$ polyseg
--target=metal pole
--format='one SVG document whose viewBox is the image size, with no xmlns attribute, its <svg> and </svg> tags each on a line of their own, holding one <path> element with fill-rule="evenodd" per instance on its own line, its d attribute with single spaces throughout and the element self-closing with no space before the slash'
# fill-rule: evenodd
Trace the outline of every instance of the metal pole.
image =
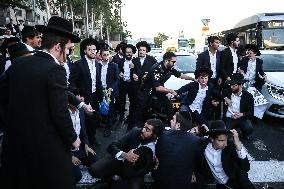
<svg viewBox="0 0 284 189">
<path fill-rule="evenodd" d="M 85 23 L 86 37 L 87 39 L 89 36 L 88 21 L 88 0 L 85 0 Z"/>
</svg>

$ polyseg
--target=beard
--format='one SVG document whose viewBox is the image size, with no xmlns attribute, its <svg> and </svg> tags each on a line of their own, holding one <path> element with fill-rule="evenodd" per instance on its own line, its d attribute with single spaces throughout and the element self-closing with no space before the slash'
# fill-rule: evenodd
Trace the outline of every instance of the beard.
<svg viewBox="0 0 284 189">
<path fill-rule="evenodd" d="M 96 54 L 92 54 L 90 55 L 86 54 L 87 58 L 91 59 L 95 59 L 96 58 Z"/>
<path fill-rule="evenodd" d="M 131 60 L 132 58 L 132 54 L 131 56 L 126 56 L 126 58 L 125 56 L 126 60 Z"/>
</svg>

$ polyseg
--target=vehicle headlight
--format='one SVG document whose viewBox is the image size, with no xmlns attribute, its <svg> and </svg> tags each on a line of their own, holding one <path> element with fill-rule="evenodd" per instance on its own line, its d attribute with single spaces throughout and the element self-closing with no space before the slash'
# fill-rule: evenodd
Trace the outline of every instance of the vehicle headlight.
<svg viewBox="0 0 284 189">
<path fill-rule="evenodd" d="M 268 83 L 267 85 L 267 89 L 269 93 L 273 98 L 284 101 L 284 88 L 282 87 L 281 87 L 271 84 Z"/>
</svg>

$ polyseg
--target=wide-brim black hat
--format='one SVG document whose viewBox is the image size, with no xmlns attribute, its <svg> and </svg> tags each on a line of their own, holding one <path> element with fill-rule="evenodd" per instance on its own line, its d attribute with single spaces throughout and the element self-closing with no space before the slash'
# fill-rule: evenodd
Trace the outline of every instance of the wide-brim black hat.
<svg viewBox="0 0 284 189">
<path fill-rule="evenodd" d="M 54 16 L 50 18 L 48 23 L 47 26 L 43 25 L 36 25 L 36 29 L 43 34 L 49 32 L 53 33 L 66 37 L 71 40 L 72 43 L 76 43 L 80 42 L 81 39 L 77 36 L 73 34 L 73 27 L 72 23 L 65 19 L 60 17 Z"/>
<path fill-rule="evenodd" d="M 148 147 L 144 146 L 140 146 L 140 147 L 134 150 L 133 152 L 139 156 L 138 160 L 134 164 L 127 161 L 126 160 L 123 164 L 122 173 L 122 177 L 126 178 L 130 178 L 144 175 L 150 171 L 153 166 L 153 151 Z"/>
<path fill-rule="evenodd" d="M 149 44 L 145 41 L 141 41 L 137 43 L 136 46 L 138 50 L 140 47 L 146 47 L 148 53 L 149 52 L 151 51 L 151 48 Z"/>
<path fill-rule="evenodd" d="M 202 68 L 197 68 L 194 73 L 194 74 L 196 78 L 199 77 L 200 74 L 202 73 L 206 73 L 210 76 L 208 77 L 211 78 L 213 74 L 213 71 L 210 69 L 206 67 L 200 67 Z"/>
<path fill-rule="evenodd" d="M 9 46 L 11 43 L 15 43 L 20 42 L 20 39 L 17 37 L 11 37 L 9 38 L 5 38 L 0 47 L 0 51 L 3 55 L 4 54 L 6 50 Z"/>
<path fill-rule="evenodd" d="M 122 47 L 122 49 L 123 53 L 126 54 L 126 48 L 131 48 L 133 53 L 134 54 L 135 54 L 137 50 L 135 46 L 131 44 L 128 44 Z"/>
<path fill-rule="evenodd" d="M 116 47 L 115 52 L 117 52 L 125 46 L 128 45 L 124 42 L 119 43 Z"/>
<path fill-rule="evenodd" d="M 209 131 L 206 132 L 207 135 L 212 136 L 216 135 L 217 134 L 227 134 L 225 135 L 231 134 L 231 131 L 227 129 L 225 124 L 224 121 L 220 120 L 215 120 L 217 121 L 212 121 L 210 124 Z"/>
<path fill-rule="evenodd" d="M 28 50 L 27 46 L 25 44 L 21 43 L 17 43 L 10 45 L 8 48 L 8 52 L 11 60 L 15 59 L 16 58 L 24 55 L 30 53 L 34 52 L 32 50 L 32 52 Z"/>
<path fill-rule="evenodd" d="M 255 52 L 256 56 L 260 56 L 261 54 L 258 47 L 256 46 L 258 45 L 252 44 L 248 44 L 245 46 L 246 50 L 252 49 L 250 50 L 253 50 Z"/>
<path fill-rule="evenodd" d="M 248 81 L 246 80 L 245 80 L 243 75 L 240 73 L 234 73 L 230 78 L 230 80 L 227 80 L 226 83 L 230 85 L 241 84 L 245 83 L 246 82 Z"/>
</svg>

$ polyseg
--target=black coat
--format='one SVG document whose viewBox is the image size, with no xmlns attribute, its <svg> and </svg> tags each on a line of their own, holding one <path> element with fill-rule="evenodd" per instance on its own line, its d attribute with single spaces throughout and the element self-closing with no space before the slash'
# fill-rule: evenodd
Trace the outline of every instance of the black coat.
<svg viewBox="0 0 284 189">
<path fill-rule="evenodd" d="M 252 95 L 248 92 L 243 90 L 240 102 L 240 112 L 244 114 L 244 118 L 247 119 L 251 119 L 254 115 L 254 100 Z M 232 95 L 231 89 L 226 89 L 228 90 L 224 90 L 223 95 L 228 98 L 231 99 L 231 95 Z M 224 102 L 224 116 L 225 116 L 228 109 L 228 104 L 227 106 Z"/>
<path fill-rule="evenodd" d="M 264 81 L 264 80 L 259 77 L 259 73 L 262 76 L 266 75 L 265 74 L 263 70 L 263 60 L 258 58 L 256 58 L 256 75 L 254 87 L 255 87 L 259 90 L 261 90 L 262 87 L 265 82 Z M 244 57 L 240 62 L 239 64 L 239 68 L 242 70 L 246 73 L 247 71 L 249 59 L 248 57 Z"/>
<path fill-rule="evenodd" d="M 141 58 L 137 57 L 133 59 L 134 69 L 134 73 L 138 75 L 138 83 L 141 84 L 142 78 L 145 74 L 150 72 L 153 65 L 157 63 L 157 60 L 153 57 L 149 55 L 146 55 L 146 57 L 142 66 L 141 65 L 140 59 Z"/>
<path fill-rule="evenodd" d="M 86 104 L 90 103 L 92 102 L 91 97 L 92 99 L 92 83 L 91 76 L 87 61 L 85 58 L 83 58 L 79 60 L 75 62 L 74 62 L 70 68 L 70 74 L 69 78 L 70 88 L 74 89 L 78 88 L 83 90 L 84 92 L 84 99 Z M 96 92 L 95 92 L 101 102 L 103 95 L 101 79 L 101 68 L 100 64 L 96 62 Z"/>
<path fill-rule="evenodd" d="M 112 88 L 113 90 L 112 94 L 115 98 L 116 97 L 119 95 L 119 86 L 118 88 L 119 82 L 119 74 L 118 65 L 116 63 L 112 62 L 111 62 L 107 64 L 109 65 L 108 66 L 106 78 L 106 82 L 107 88 Z M 101 70 L 102 66 L 100 63 L 100 68 Z"/>
<path fill-rule="evenodd" d="M 156 146 L 156 155 L 159 161 L 159 165 L 158 168 L 154 174 L 154 178 L 157 185 L 159 189 L 190 189 L 191 183 L 191 177 L 197 163 L 198 158 L 200 155 L 200 141 L 199 137 L 185 131 L 179 130 L 171 130 L 169 131 L 164 131 L 162 135 L 158 139 Z"/>
<path fill-rule="evenodd" d="M 207 50 L 199 54 L 197 60 L 196 64 L 196 68 L 203 68 L 205 67 L 211 69 L 211 65 L 210 60 L 209 51 Z M 219 78 L 220 76 L 220 53 L 221 55 L 220 51 L 217 50 L 216 53 L 216 78 Z"/>
<path fill-rule="evenodd" d="M 138 147 L 141 143 L 141 128 L 134 128 L 125 135 L 120 139 L 117 141 L 113 142 L 109 145 L 107 149 L 108 153 L 112 155 L 114 157 L 118 152 L 122 151 L 127 152 Z"/>
<path fill-rule="evenodd" d="M 220 73 L 221 77 L 225 80 L 228 76 L 229 78 L 233 73 L 234 69 L 234 65 L 233 60 L 232 53 L 229 47 L 227 47 L 227 48 L 222 51 L 221 50 L 220 61 Z"/>
<path fill-rule="evenodd" d="M 225 173 L 234 183 L 238 182 L 238 188 L 241 184 L 245 186 L 252 183 L 245 183 L 245 184 L 242 182 L 248 182 L 248 179 L 245 179 L 239 176 L 242 174 L 242 176 L 247 175 L 246 173 L 250 170 L 250 164 L 247 157 L 244 159 L 240 159 L 237 154 L 235 144 L 231 141 L 229 139 L 226 148 L 222 150 L 221 157 L 222 166 Z M 202 183 L 199 182 L 204 182 L 203 184 L 214 181 L 214 178 L 210 168 L 205 157 L 204 153 L 207 146 L 210 141 L 211 140 L 207 138 L 202 140 L 201 145 L 201 153 L 202 155 L 199 162 L 199 166 L 198 170 L 196 174 L 198 183 L 202 184 Z"/>
<path fill-rule="evenodd" d="M 2 162 L 1 173 L 0 177 L 1 181 L 1 188 L 24 188 L 31 189 L 44 188 L 48 189 L 53 188 L 74 188 L 74 176 L 72 170 L 71 155 L 70 151 L 71 145 L 77 138 L 72 125 L 72 121 L 67 107 L 68 99 L 67 100 L 66 74 L 65 69 L 61 66 L 57 64 L 49 54 L 42 52 L 38 52 L 32 56 L 23 57 L 18 59 L 6 72 L 6 76 L 0 82 L 0 103 L 8 102 L 7 126 L 4 131 Z"/>
</svg>

